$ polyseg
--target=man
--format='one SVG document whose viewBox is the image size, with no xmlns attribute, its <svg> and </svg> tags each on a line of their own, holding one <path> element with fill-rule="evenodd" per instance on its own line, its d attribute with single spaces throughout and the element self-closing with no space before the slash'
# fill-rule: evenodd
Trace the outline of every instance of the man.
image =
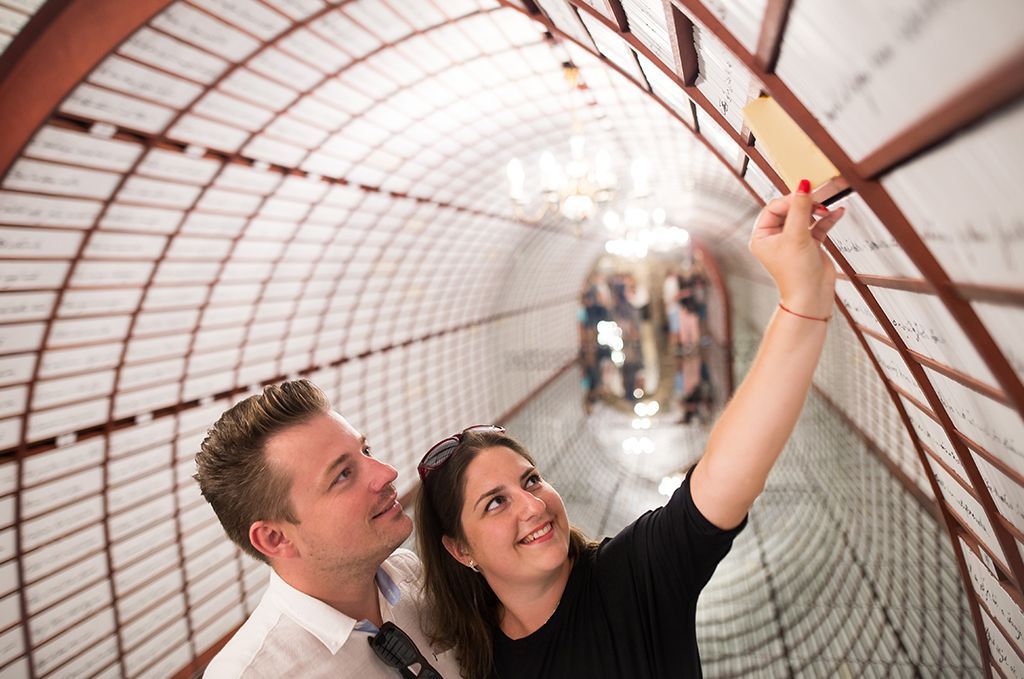
<svg viewBox="0 0 1024 679">
<path fill-rule="evenodd" d="M 414 553 L 397 549 L 410 534 L 413 525 L 398 502 L 395 486 L 396 470 L 373 457 L 365 438 L 331 407 L 324 393 L 305 379 L 270 386 L 226 411 L 211 429 L 196 458 L 198 472 L 195 477 L 230 538 L 248 554 L 271 565 L 270 584 L 255 611 L 211 662 L 204 676 L 214 679 L 272 677 L 394 679 L 400 674 L 379 659 L 367 641 L 389 620 L 407 633 L 427 662 L 447 679 L 458 679 L 459 672 L 452 653 L 435 655 L 420 627 L 417 605 L 420 565 Z"/>
</svg>

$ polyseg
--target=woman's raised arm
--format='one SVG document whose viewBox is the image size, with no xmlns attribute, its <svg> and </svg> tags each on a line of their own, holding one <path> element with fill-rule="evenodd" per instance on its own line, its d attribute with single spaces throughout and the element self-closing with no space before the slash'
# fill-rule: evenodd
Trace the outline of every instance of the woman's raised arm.
<svg viewBox="0 0 1024 679">
<path fill-rule="evenodd" d="M 696 506 L 707 519 L 720 528 L 730 529 L 738 525 L 763 489 L 770 470 L 794 428 L 807 394 L 826 337 L 827 319 L 831 314 L 836 276 L 834 267 L 818 242 L 843 214 L 842 208 L 830 213 L 814 206 L 806 179 L 802 181 L 796 193 L 768 202 L 756 220 L 748 248 L 773 277 L 780 294 L 780 305 L 771 319 L 749 372 L 711 432 L 705 454 L 691 475 L 691 493 Z M 813 212 L 823 215 L 811 229 Z"/>
</svg>

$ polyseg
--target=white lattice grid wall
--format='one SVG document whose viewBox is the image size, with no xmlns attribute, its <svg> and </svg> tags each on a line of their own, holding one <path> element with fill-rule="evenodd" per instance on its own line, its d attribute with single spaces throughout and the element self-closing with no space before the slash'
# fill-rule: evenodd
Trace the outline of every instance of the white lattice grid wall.
<svg viewBox="0 0 1024 679">
<path fill-rule="evenodd" d="M 726 677 L 746 675 L 828 677 L 846 673 L 856 676 L 970 675 L 978 673 L 977 647 L 947 533 L 867 448 L 863 440 L 817 392 L 811 392 L 798 425 L 751 514 L 751 522 L 703 594 L 697 617 L 705 675 Z M 737 372 L 745 375 L 774 303 L 764 291 L 768 284 L 744 259 L 731 268 Z"/>
<path fill-rule="evenodd" d="M 85 673 L 114 666 L 120 640 L 128 675 L 167 676 L 238 623 L 260 588 L 261 570 L 237 555 L 191 481 L 194 454 L 206 428 L 228 403 L 204 404 L 210 395 L 284 373 L 351 360 L 317 371 L 316 378 L 341 394 L 357 396 L 340 407 L 394 454 L 407 479 L 411 477 L 411 461 L 421 447 L 471 420 L 494 419 L 525 397 L 556 369 L 552 365 L 576 354 L 575 295 L 596 245 L 559 231 L 530 228 L 498 219 L 351 189 L 328 190 L 320 203 L 291 183 L 288 201 L 315 215 L 298 233 L 318 235 L 333 223 L 333 234 L 312 263 L 302 249 L 283 247 L 269 220 L 238 215 L 248 227 L 239 241 L 209 233 L 201 243 L 209 251 L 226 252 L 220 263 L 196 247 L 174 250 L 144 270 L 160 267 L 146 296 L 157 308 L 145 307 L 132 331 L 123 375 L 136 374 L 135 382 L 118 386 L 114 416 L 135 416 L 135 422 L 110 433 L 61 440 L 51 451 L 27 457 L 23 466 L 22 583 L 13 574 L 17 558 L 8 550 L 6 591 L 16 600 L 19 584 L 30 598 L 30 641 L 38 669 Z M 108 412 L 110 397 L 88 391 L 106 383 L 99 372 L 73 383 L 86 392 L 58 388 L 60 373 L 39 385 L 66 400 L 38 404 L 47 421 L 86 427 Z M 15 673 L 25 666 L 22 623 L 15 617 L 6 629 L 1 657 Z M 101 276 L 133 270 L 88 249 L 81 265 Z M 152 410 L 198 397 L 204 406 L 150 419 Z M 181 332 L 178 310 L 194 294 L 203 311 L 185 310 L 194 326 Z M 89 351 L 119 344 L 108 328 L 106 335 L 81 338 Z M 29 419 L 29 441 L 66 431 Z M 15 465 L 7 464 L 6 502 L 13 503 Z M 61 307 L 57 322 L 73 321 L 83 308 Z M 276 187 L 272 170 L 246 175 Z M 285 280 L 262 281 L 251 272 L 272 271 Z M 40 350 L 45 361 L 63 350 L 53 346 Z M 91 321 L 109 328 L 110 319 L 99 314 Z M 96 545 L 109 548 L 111 570 Z M 59 456 L 59 472 L 44 466 Z M 409 393 L 427 393 L 423 400 L 405 399 Z M 439 335 L 404 347 L 402 341 Z M 13 549 L 14 526 L 5 531 Z M 295 298 L 296 286 L 311 293 Z"/>
<path fill-rule="evenodd" d="M 5 51 L 16 36 L 25 26 L 40 7 L 44 4 L 45 0 L 1 0 L 0 5 L 0 56 Z"/>
<path fill-rule="evenodd" d="M 632 82 L 620 73 L 608 68 L 602 68 L 592 54 L 568 42 L 565 49 L 581 70 L 603 116 L 599 123 L 622 141 L 622 151 L 627 157 L 647 159 L 651 167 L 652 205 L 660 205 L 667 211 L 670 223 L 686 225 L 699 234 L 717 235 L 717 228 L 723 223 L 730 223 L 755 206 L 755 201 L 718 160 L 695 137 L 685 125 L 649 96 L 636 91 L 637 86 L 646 91 L 649 87 L 642 73 L 637 69 L 638 81 Z M 675 112 L 692 126 L 692 117 L 687 106 L 685 110 Z"/>
<path fill-rule="evenodd" d="M 228 632 L 253 607 L 267 572 L 231 546 L 191 478 L 194 453 L 208 426 L 229 403 L 217 401 L 120 429 L 108 437 L 96 436 L 27 459 L 23 473 L 33 481 L 23 490 L 22 559 L 30 612 L 40 611 L 29 619 L 36 663 L 41 671 L 61 667 L 75 675 L 107 667 L 118 655 L 112 634 L 120 635 L 129 676 L 166 676 Z M 424 446 L 469 422 L 493 420 L 535 389 L 553 372 L 548 366 L 519 361 L 508 368 L 508 354 L 559 349 L 567 361 L 576 353 L 574 300 L 377 353 L 314 372 L 311 377 L 327 389 L 341 411 L 369 434 L 376 449 L 400 469 L 403 491 L 414 480 L 414 461 Z M 20 625 L 8 630 L 5 652 L 15 672 L 23 667 Z M 112 578 L 102 554 L 104 523 L 110 534 Z M 101 484 L 104 453 L 109 457 L 106 491 Z M 63 594 L 70 596 L 67 604 L 49 605 Z M 12 480 L 16 465 L 6 464 L 3 471 Z M 112 628 L 115 606 L 121 629 Z M 103 495 L 111 515 L 103 520 Z M 53 468 L 54 455 L 62 461 L 58 473 Z"/>
<path fill-rule="evenodd" d="M 928 496 L 932 496 L 931 490 L 904 424 L 863 348 L 844 318 L 836 308 L 829 330 L 827 342 L 814 377 L 814 383 L 874 444 Z M 778 292 L 753 261 L 748 262 L 743 273 L 734 267 L 727 270 L 727 280 L 736 314 L 763 328 L 778 305 Z M 735 347 L 736 352 L 754 352 L 757 347 Z M 744 266 L 744 260 L 734 261 L 738 266 Z"/>
</svg>

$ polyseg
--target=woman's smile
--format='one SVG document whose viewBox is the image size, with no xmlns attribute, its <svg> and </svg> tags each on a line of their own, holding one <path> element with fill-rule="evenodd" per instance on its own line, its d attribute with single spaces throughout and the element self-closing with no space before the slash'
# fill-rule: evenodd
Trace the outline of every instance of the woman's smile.
<svg viewBox="0 0 1024 679">
<path fill-rule="evenodd" d="M 553 523 L 549 521 L 530 533 L 526 537 L 519 541 L 522 545 L 530 545 L 549 541 L 553 536 Z"/>
</svg>

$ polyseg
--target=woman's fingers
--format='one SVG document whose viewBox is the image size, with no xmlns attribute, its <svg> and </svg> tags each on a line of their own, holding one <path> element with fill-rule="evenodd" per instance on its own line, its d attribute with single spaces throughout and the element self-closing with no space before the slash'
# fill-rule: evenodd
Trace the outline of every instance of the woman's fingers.
<svg viewBox="0 0 1024 679">
<path fill-rule="evenodd" d="M 764 207 L 766 213 L 779 219 L 780 225 L 788 213 L 792 197 L 792 194 L 788 194 L 770 201 Z"/>
<path fill-rule="evenodd" d="M 812 237 L 820 242 L 823 242 L 832 228 L 838 221 L 844 212 L 842 207 L 818 220 L 808 227 Z M 776 226 L 772 227 L 761 227 L 756 230 L 753 236 L 754 240 L 778 235 L 783 232 L 783 226 Z"/>
<path fill-rule="evenodd" d="M 813 201 L 810 195 L 810 182 L 804 178 L 799 184 L 796 192 L 791 195 L 791 201 L 782 232 L 790 238 L 799 239 L 810 239 L 810 232 L 808 226 L 811 222 L 811 216 L 813 209 Z"/>
<path fill-rule="evenodd" d="M 782 231 L 782 226 L 778 227 L 768 227 L 757 230 L 754 235 L 754 240 L 760 239 L 780 234 Z"/>
<path fill-rule="evenodd" d="M 840 207 L 818 220 L 811 228 L 811 235 L 817 240 L 823 242 L 829 232 L 835 225 L 845 212 L 845 207 Z"/>
<path fill-rule="evenodd" d="M 763 237 L 765 234 L 761 232 L 765 229 L 781 228 L 784 223 L 789 207 L 791 196 L 787 195 L 770 201 L 763 208 L 756 219 L 753 228 L 752 239 Z"/>
<path fill-rule="evenodd" d="M 769 201 L 762 210 L 755 222 L 751 240 L 757 240 L 777 235 L 784 232 L 785 224 L 795 224 L 798 217 L 793 216 L 795 203 L 801 207 L 796 208 L 800 215 L 805 215 L 803 222 L 813 238 L 822 242 L 830 230 L 844 213 L 844 207 L 830 212 L 823 204 L 811 201 L 807 194 L 792 193 Z M 819 218 L 816 222 L 812 219 L 812 215 Z M 808 202 L 808 207 L 804 210 L 804 202 Z"/>
</svg>

